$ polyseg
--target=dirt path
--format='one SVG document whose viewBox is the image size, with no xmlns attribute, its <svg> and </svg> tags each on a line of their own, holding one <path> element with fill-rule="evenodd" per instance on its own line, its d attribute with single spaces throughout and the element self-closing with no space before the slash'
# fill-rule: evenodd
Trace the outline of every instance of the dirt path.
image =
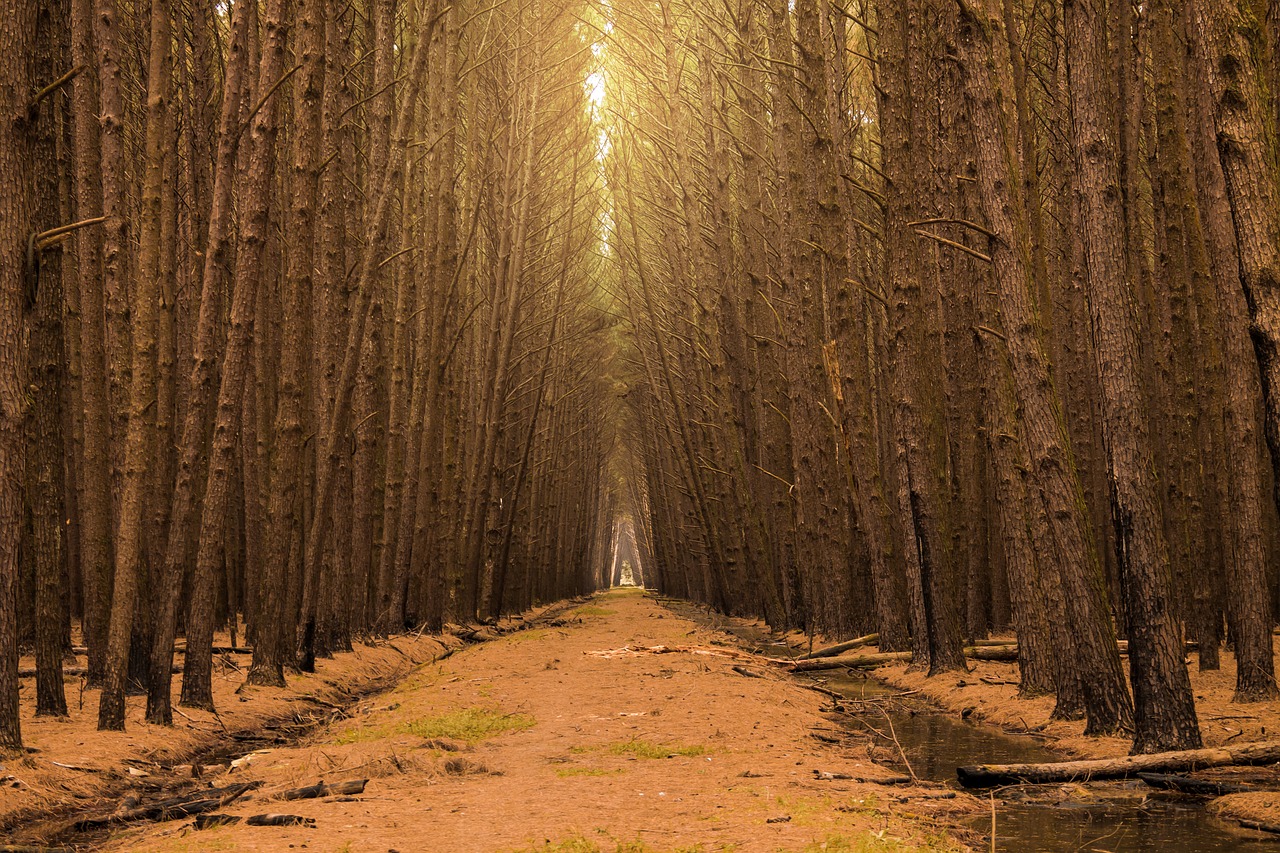
<svg viewBox="0 0 1280 853">
<path fill-rule="evenodd" d="M 745 660 L 718 635 L 670 612 L 637 591 L 617 591 L 575 610 L 564 627 L 534 629 L 464 650 L 442 663 L 418 668 L 396 690 L 359 705 L 353 715 L 297 747 L 268 751 L 212 782 L 262 781 L 263 789 L 223 810 L 238 817 L 280 811 L 315 819 L 315 828 L 227 826 L 197 832 L 189 821 L 130 828 L 115 835 L 108 849 L 147 851 L 206 850 L 430 851 L 595 850 L 875 851 L 964 849 L 935 828 L 936 820 L 966 801 L 911 798 L 923 792 L 850 781 L 818 781 L 814 770 L 881 778 L 890 772 L 869 762 L 860 743 L 828 744 L 811 735 L 836 728 L 820 711 L 822 697 L 776 674 L 754 679 L 732 669 Z M 282 801 L 272 796 L 285 788 L 365 777 L 372 779 L 361 797 Z M 601 651 L 658 646 L 698 647 L 699 651 L 600 655 Z"/>
</svg>

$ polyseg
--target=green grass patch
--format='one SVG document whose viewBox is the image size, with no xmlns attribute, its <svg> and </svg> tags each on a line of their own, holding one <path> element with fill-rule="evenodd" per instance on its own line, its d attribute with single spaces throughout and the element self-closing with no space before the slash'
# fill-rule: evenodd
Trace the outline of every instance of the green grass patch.
<svg viewBox="0 0 1280 853">
<path fill-rule="evenodd" d="M 354 727 L 340 733 L 335 738 L 335 743 L 342 745 L 387 739 L 400 735 L 413 735 L 424 739 L 445 738 L 473 743 L 511 731 L 519 731 L 532 727 L 536 721 L 532 716 L 523 714 L 505 714 L 497 710 L 482 708 L 469 708 L 400 723 L 395 725 L 375 725 Z"/>
<path fill-rule="evenodd" d="M 932 851 L 938 853 L 960 849 L 950 840 L 937 836 L 910 842 L 898 838 L 886 837 L 881 833 L 868 833 L 854 837 L 837 834 L 828 835 L 824 840 L 811 843 L 802 848 L 803 853 L 907 853 L 911 851 Z M 785 849 L 779 848 L 780 853 Z"/>
<path fill-rule="evenodd" d="M 346 745 L 388 739 L 398 734 L 393 727 L 385 725 L 368 725 L 350 728 L 337 734 L 333 740 L 336 745 Z"/>
<path fill-rule="evenodd" d="M 532 716 L 524 714 L 506 714 L 492 709 L 480 708 L 469 708 L 406 722 L 399 727 L 399 732 L 414 735 L 425 739 L 438 738 L 449 738 L 472 743 L 508 732 L 525 730 L 533 726 L 536 721 Z"/>
<path fill-rule="evenodd" d="M 585 605 L 585 606 L 577 608 L 570 613 L 570 617 L 602 616 L 613 615 L 616 611 L 608 608 L 591 605 Z"/>
<path fill-rule="evenodd" d="M 707 751 L 705 747 L 700 745 L 657 744 L 642 740 L 633 740 L 609 745 L 605 750 L 610 754 L 620 756 L 632 756 L 643 759 L 661 759 L 677 756 L 689 757 L 703 755 Z"/>
<path fill-rule="evenodd" d="M 632 841 L 618 841 L 610 836 L 603 830 L 595 830 L 607 839 L 600 842 L 579 833 L 559 841 L 546 841 L 516 850 L 510 853 L 657 853 L 658 848 L 653 848 L 640 839 Z M 705 853 L 706 849 L 701 843 L 696 845 L 670 848 L 669 853 Z M 717 848 L 727 852 L 733 850 L 733 845 Z"/>
</svg>

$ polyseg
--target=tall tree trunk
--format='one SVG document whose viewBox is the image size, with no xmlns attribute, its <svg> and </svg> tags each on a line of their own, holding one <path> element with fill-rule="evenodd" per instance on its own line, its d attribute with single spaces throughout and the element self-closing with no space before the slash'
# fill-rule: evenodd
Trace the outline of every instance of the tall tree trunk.
<svg viewBox="0 0 1280 853">
<path fill-rule="evenodd" d="M 103 678 L 109 611 L 111 569 L 114 564 L 110 470 L 111 442 L 105 340 L 105 313 L 102 283 L 102 232 L 96 228 L 85 228 L 76 233 L 78 282 L 81 313 L 82 396 L 84 409 L 83 454 L 79 469 L 80 550 L 83 591 L 83 631 L 88 650 L 88 683 L 98 686 Z M 97 73 L 81 73 L 72 84 L 78 220 L 93 219 L 102 215 L 102 172 L 100 126 L 96 117 L 101 109 Z M 94 45 L 92 0 L 71 0 L 72 58 L 80 66 L 93 67 L 98 63 Z"/>
<path fill-rule="evenodd" d="M 6 0 L 0 7 L 0 38 L 11 53 L 9 61 L 0 64 L 0 755 L 20 754 L 23 748 L 19 714 L 17 607 L 18 554 L 22 514 L 22 496 L 26 358 L 23 323 L 35 285 L 26 258 L 33 223 L 31 217 L 35 170 L 29 135 L 31 117 L 29 103 L 33 90 L 27 59 L 30 55 L 38 5 L 30 0 Z"/>
<path fill-rule="evenodd" d="M 178 608 L 183 592 L 195 516 L 204 477 L 204 457 L 209 404 L 213 398 L 218 354 L 221 349 L 218 332 L 222 310 L 223 270 L 229 262 L 240 111 L 244 97 L 243 86 L 249 48 L 250 3 L 240 1 L 233 6 L 224 82 L 208 231 L 200 280 L 200 299 L 186 406 L 179 442 L 179 451 L 165 560 L 157 584 L 163 598 L 158 598 L 153 633 L 147 714 L 148 721 L 169 726 L 172 722 L 171 676 Z"/>
<path fill-rule="evenodd" d="M 1077 167 L 1077 187 L 1082 201 L 1084 246 L 1088 264 L 1088 280 L 1112 499 L 1112 513 L 1117 539 L 1117 556 L 1130 627 L 1130 676 L 1134 692 L 1135 753 L 1199 748 L 1201 742 L 1181 640 L 1172 610 L 1169 561 L 1155 481 L 1138 357 L 1138 320 L 1124 242 L 1124 219 L 1119 188 L 1118 155 L 1105 106 L 1112 102 L 1103 72 L 1106 66 L 1105 20 L 1099 0 L 1067 0 L 1065 20 L 1072 115 L 1072 135 Z"/>
<path fill-rule="evenodd" d="M 161 195 L 165 172 L 164 159 L 168 138 L 164 124 L 167 111 L 170 16 L 167 4 L 156 1 L 152 7 L 143 209 L 140 254 L 142 261 L 129 308 L 132 337 L 128 415 L 123 452 L 123 480 L 117 526 L 115 571 L 105 676 L 99 707 L 99 730 L 124 730 L 126 679 L 144 568 L 143 525 L 151 457 L 156 379 L 156 323 L 159 286 Z M 100 63 L 103 135 L 103 191 L 106 234 L 104 265 L 104 287 L 108 294 L 125 286 L 121 280 L 127 243 L 122 102 L 118 32 L 118 10 L 114 0 L 98 0 L 95 21 Z"/>
<path fill-rule="evenodd" d="M 27 433 L 26 490 L 32 517 L 36 590 L 35 604 L 37 685 L 36 715 L 65 716 L 67 712 L 62 669 L 63 638 L 69 592 L 64 561 L 64 536 L 66 513 L 64 463 L 64 382 L 63 265 L 60 253 L 49 252 L 39 259 L 34 284 L 37 289 L 30 319 L 30 416 Z M 57 225 L 65 205 L 61 199 L 59 149 L 63 126 L 62 94 L 46 97 L 31 115 L 33 156 L 38 177 L 36 218 L 32 230 L 43 230 Z M 58 0 L 42 0 L 35 27 L 34 80 L 54 81 L 62 74 L 61 64 L 67 52 L 66 11 Z"/>
<path fill-rule="evenodd" d="M 288 31 L 284 0 L 270 0 L 264 10 L 262 50 L 257 82 L 260 103 L 249 130 L 248 163 L 241 182 L 240 234 L 237 249 L 231 313 L 211 446 L 208 478 L 204 495 L 187 630 L 187 644 L 181 703 L 187 707 L 213 708 L 211 677 L 215 586 L 226 546 L 224 531 L 249 358 L 254 330 L 257 289 L 264 274 L 263 255 L 266 243 L 276 159 L 278 112 L 274 90 L 284 73 Z"/>
<path fill-rule="evenodd" d="M 1210 172 L 1222 169 L 1233 215 L 1239 270 L 1237 287 L 1219 277 L 1219 298 L 1223 313 L 1229 370 L 1226 400 L 1231 409 L 1226 418 L 1233 455 L 1227 474 L 1238 553 L 1229 563 L 1228 598 L 1234 618 L 1232 628 L 1237 650 L 1237 698 L 1246 701 L 1273 698 L 1277 695 L 1270 628 L 1273 620 L 1267 600 L 1259 541 L 1260 513 L 1253 514 L 1253 463 L 1242 458 L 1255 452 L 1251 435 L 1250 378 L 1239 358 L 1247 351 L 1242 332 L 1247 309 L 1250 333 L 1261 376 L 1265 432 L 1273 467 L 1273 486 L 1280 496 L 1280 220 L 1273 162 L 1274 136 L 1268 135 L 1255 48 L 1247 39 L 1252 13 L 1242 2 L 1212 4 L 1191 0 L 1192 17 L 1188 29 L 1198 72 L 1206 76 L 1213 101 L 1219 163 L 1201 160 Z M 1221 233 L 1225 226 L 1219 219 L 1206 224 L 1210 234 Z M 1225 255 L 1226 246 L 1218 246 L 1215 255 Z"/>
<path fill-rule="evenodd" d="M 1003 109 L 1012 77 L 1005 58 L 1008 42 L 1002 35 L 1002 18 L 974 4 L 963 17 L 960 42 L 969 112 L 980 140 L 976 150 L 979 195 L 989 230 L 988 248 L 993 266 L 1002 323 L 1010 358 L 1014 391 L 1022 423 L 1021 433 L 1030 461 L 1029 478 L 1042 505 L 1032 512 L 1043 513 L 1052 529 L 1052 541 L 1038 551 L 1043 571 L 1055 573 L 1066 591 L 1074 643 L 1053 649 L 1060 665 L 1078 671 L 1084 684 L 1088 730 L 1092 733 L 1112 732 L 1128 723 L 1132 711 L 1107 606 L 1101 565 L 1088 533 L 1084 499 L 1059 398 L 1055 391 L 1043 342 L 1042 317 L 1034 310 L 1033 247 L 1025 203 L 1018 191 L 1023 185 L 1015 125 Z"/>
</svg>

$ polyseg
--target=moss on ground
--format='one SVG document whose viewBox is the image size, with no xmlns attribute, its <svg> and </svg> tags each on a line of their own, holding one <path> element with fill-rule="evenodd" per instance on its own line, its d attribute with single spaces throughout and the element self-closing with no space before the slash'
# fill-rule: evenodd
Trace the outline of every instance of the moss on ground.
<svg viewBox="0 0 1280 853">
<path fill-rule="evenodd" d="M 401 732 L 425 738 L 448 738 L 473 743 L 508 732 L 525 730 L 533 726 L 536 721 L 532 716 L 524 714 L 507 714 L 489 708 L 469 708 L 423 718 L 405 723 L 399 727 Z"/>
<path fill-rule="evenodd" d="M 585 605 L 570 612 L 569 617 L 605 616 L 612 615 L 617 611 L 608 608 L 591 605 Z"/>
<path fill-rule="evenodd" d="M 407 721 L 393 725 L 378 725 L 353 728 L 339 734 L 334 741 L 339 744 L 350 744 L 384 739 L 398 735 L 411 735 L 425 739 L 444 738 L 461 741 L 471 744 L 508 732 L 525 730 L 533 726 L 536 721 L 532 716 L 525 714 L 507 714 L 495 709 L 478 707 L 458 710 Z"/>
</svg>

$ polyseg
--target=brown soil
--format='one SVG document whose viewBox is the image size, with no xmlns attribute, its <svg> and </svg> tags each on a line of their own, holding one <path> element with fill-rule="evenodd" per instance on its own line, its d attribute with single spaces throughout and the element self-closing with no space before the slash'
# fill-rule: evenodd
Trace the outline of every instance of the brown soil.
<svg viewBox="0 0 1280 853">
<path fill-rule="evenodd" d="M 85 806 L 110 792 L 135 784 L 143 786 L 178 782 L 169 767 L 197 755 L 236 743 L 234 737 L 263 732 L 264 726 L 292 728 L 327 716 L 356 697 L 395 683 L 415 666 L 443 655 L 464 645 L 457 637 L 403 637 L 371 645 L 359 644 L 353 651 L 318 661 L 316 673 L 292 676 L 286 690 L 239 690 L 250 658 L 245 655 L 220 655 L 215 662 L 214 697 L 217 713 L 175 707 L 173 728 L 148 725 L 144 719 L 145 697 L 129 697 L 125 732 L 100 732 L 96 729 L 98 690 L 85 689 L 83 677 L 66 677 L 69 718 L 34 717 L 34 678 L 21 680 L 22 731 L 29 755 L 0 765 L 0 839 L 8 832 L 19 838 L 58 825 L 60 815 Z M 179 675 L 173 684 L 176 704 L 182 680 Z"/>
<path fill-rule="evenodd" d="M 1280 793 L 1274 792 L 1259 793 L 1245 793 L 1225 795 L 1214 800 L 1211 807 L 1215 813 L 1222 817 L 1242 821 L 1250 821 L 1280 828 Z"/>
<path fill-rule="evenodd" d="M 222 810 L 240 817 L 272 812 L 314 818 L 316 828 L 229 826 L 197 831 L 188 820 L 118 829 L 106 846 L 111 850 L 150 851 L 204 850 L 435 851 L 795 850 L 870 851 L 967 849 L 941 828 L 984 806 L 971 796 L 932 800 L 928 789 L 815 778 L 815 770 L 879 779 L 891 773 L 868 760 L 865 743 L 846 735 L 821 709 L 824 698 L 731 647 L 722 635 L 668 611 L 638 591 L 615 591 L 573 611 L 560 627 L 536 628 L 466 649 L 441 662 L 418 667 L 392 691 L 357 703 L 347 719 L 335 722 L 297 745 L 259 752 L 240 767 L 211 775 L 213 785 L 260 780 L 264 787 Z M 286 788 L 358 778 L 371 780 L 360 797 L 284 801 L 275 796 Z M 735 666 L 763 676 L 744 676 Z"/>
</svg>

